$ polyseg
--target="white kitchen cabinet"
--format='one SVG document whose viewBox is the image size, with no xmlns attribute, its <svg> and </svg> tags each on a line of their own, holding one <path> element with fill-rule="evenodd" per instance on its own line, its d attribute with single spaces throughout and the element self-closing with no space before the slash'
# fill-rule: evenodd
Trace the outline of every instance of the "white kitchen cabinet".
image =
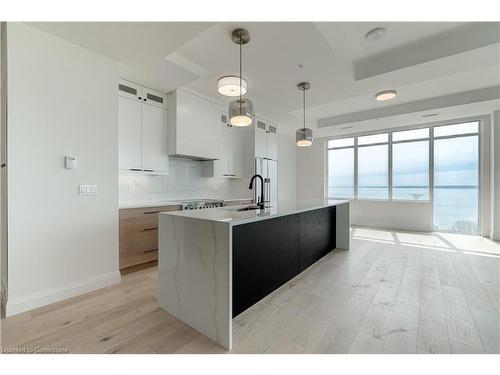
<svg viewBox="0 0 500 375">
<path fill-rule="evenodd" d="M 119 168 L 123 170 L 142 170 L 142 108 L 143 104 L 140 102 L 123 96 L 119 96 Z"/>
<path fill-rule="evenodd" d="M 119 170 L 148 172 L 158 174 L 168 174 L 169 169 L 167 127 L 167 113 L 164 95 L 162 101 L 154 100 L 144 100 L 143 93 L 153 93 L 156 97 L 161 94 L 132 83 L 120 80 L 119 95 Z M 123 86 L 124 82 L 128 85 L 126 90 Z"/>
<path fill-rule="evenodd" d="M 276 160 L 278 159 L 277 140 L 277 126 L 264 119 L 258 117 L 256 118 L 255 133 L 255 157 L 259 157 L 263 158 Z"/>
<path fill-rule="evenodd" d="M 269 159 L 276 160 L 278 159 L 278 150 L 277 127 L 275 124 L 269 123 L 268 126 L 266 141 L 267 156 Z"/>
<path fill-rule="evenodd" d="M 265 158 L 267 157 L 267 123 L 264 119 L 256 118 L 255 133 L 255 156 Z"/>
<path fill-rule="evenodd" d="M 139 85 L 132 82 L 121 79 L 119 81 L 118 92 L 119 96 L 128 98 L 137 101 L 142 101 L 143 97 L 143 87 Z"/>
<path fill-rule="evenodd" d="M 234 127 L 228 124 L 228 120 L 227 113 L 222 113 L 220 123 L 220 137 L 217 145 L 220 149 L 221 153 L 221 157 L 217 160 L 205 162 L 204 173 L 205 177 L 214 177 L 219 176 L 231 178 L 240 178 L 245 177 L 247 162 L 252 160 L 253 158 L 249 153 L 248 141 L 251 137 L 250 128 L 242 128 Z"/>
<path fill-rule="evenodd" d="M 148 104 L 162 108 L 166 108 L 167 106 L 167 101 L 165 96 L 158 92 L 150 89 L 148 88 L 143 88 L 142 95 L 142 100 Z"/>
<path fill-rule="evenodd" d="M 178 89 L 168 94 L 168 128 L 169 150 L 170 155 L 177 156 L 185 156 L 201 160 L 209 160 L 220 159 L 223 155 L 220 145 L 221 136 L 220 113 L 220 105 L 207 99 L 182 89 Z"/>
<path fill-rule="evenodd" d="M 147 172 L 168 172 L 169 161 L 167 139 L 167 114 L 165 109 L 155 105 L 143 104 L 142 121 L 142 140 L 143 170 Z"/>
<path fill-rule="evenodd" d="M 246 163 L 250 151 L 247 145 L 248 140 L 251 139 L 251 127 L 232 127 L 231 125 L 229 132 L 229 173 L 234 176 L 241 177 L 245 177 Z"/>
</svg>

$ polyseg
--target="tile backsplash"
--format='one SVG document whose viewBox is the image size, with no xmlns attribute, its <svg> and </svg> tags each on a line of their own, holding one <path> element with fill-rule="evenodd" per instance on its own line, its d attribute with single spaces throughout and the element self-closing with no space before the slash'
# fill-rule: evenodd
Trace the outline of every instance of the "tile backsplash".
<svg viewBox="0 0 500 375">
<path fill-rule="evenodd" d="M 225 199 L 248 198 L 253 197 L 253 192 L 248 189 L 249 178 L 237 179 L 232 179 L 220 177 L 203 177 L 203 162 L 177 158 L 170 158 L 170 166 L 169 175 L 149 175 L 134 173 L 120 173 L 119 178 L 119 196 L 120 204 L 143 202 L 150 202 L 187 199 Z"/>
</svg>

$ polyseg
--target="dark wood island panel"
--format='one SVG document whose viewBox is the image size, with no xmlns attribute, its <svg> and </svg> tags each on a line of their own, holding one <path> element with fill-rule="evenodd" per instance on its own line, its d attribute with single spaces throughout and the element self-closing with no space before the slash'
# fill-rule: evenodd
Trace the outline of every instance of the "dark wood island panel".
<svg viewBox="0 0 500 375">
<path fill-rule="evenodd" d="M 319 209 L 286 216 L 239 225 L 233 227 L 233 253 L 232 316 L 236 316 L 297 275 L 331 251 L 336 248 L 336 207 L 327 207 Z"/>
</svg>

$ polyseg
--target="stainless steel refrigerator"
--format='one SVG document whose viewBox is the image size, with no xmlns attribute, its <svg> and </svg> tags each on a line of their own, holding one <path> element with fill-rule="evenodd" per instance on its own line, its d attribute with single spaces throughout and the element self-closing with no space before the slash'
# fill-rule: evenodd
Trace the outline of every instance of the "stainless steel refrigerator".
<svg viewBox="0 0 500 375">
<path fill-rule="evenodd" d="M 255 159 L 255 173 L 259 174 L 263 177 L 265 182 L 264 191 L 265 200 L 266 206 L 271 206 L 278 201 L 278 161 L 259 157 Z M 257 178 L 254 191 L 255 203 L 260 201 L 261 188 L 260 186 L 261 182 Z"/>
</svg>

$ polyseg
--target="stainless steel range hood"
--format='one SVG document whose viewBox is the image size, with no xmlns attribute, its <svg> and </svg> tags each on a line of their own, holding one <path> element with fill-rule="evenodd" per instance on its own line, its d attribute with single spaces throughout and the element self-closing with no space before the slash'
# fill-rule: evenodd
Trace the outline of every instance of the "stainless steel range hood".
<svg viewBox="0 0 500 375">
<path fill-rule="evenodd" d="M 212 161 L 217 160 L 219 159 L 207 158 L 189 155 L 177 154 L 173 154 L 168 156 L 171 158 L 178 158 L 191 160 L 198 161 Z"/>
</svg>

